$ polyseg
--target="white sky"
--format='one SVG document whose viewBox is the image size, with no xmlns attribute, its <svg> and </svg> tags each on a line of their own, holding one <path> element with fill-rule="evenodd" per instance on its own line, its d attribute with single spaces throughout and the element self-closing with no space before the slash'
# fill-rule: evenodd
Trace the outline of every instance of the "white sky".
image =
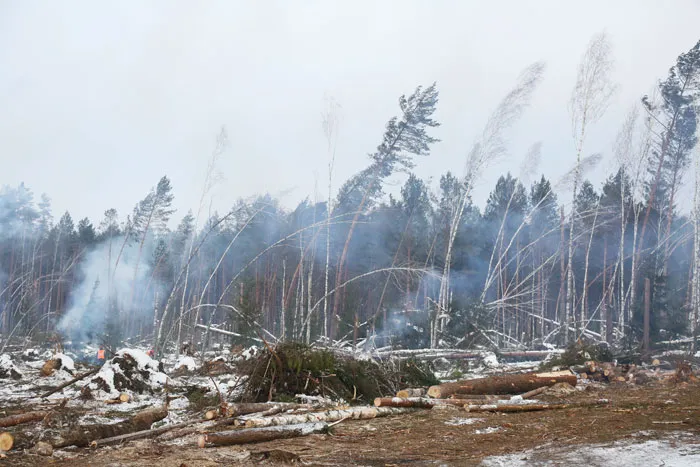
<svg viewBox="0 0 700 467">
<path fill-rule="evenodd" d="M 226 125 L 231 145 L 219 166 L 227 179 L 215 191 L 214 207 L 223 212 L 238 198 L 268 191 L 291 207 L 308 195 L 313 198 L 316 179 L 320 198 L 325 197 L 328 159 L 321 124 L 324 94 L 331 95 L 343 106 L 333 188 L 367 164 L 367 156 L 380 141 L 386 120 L 398 112 L 397 97 L 437 80 L 441 98 L 436 117 L 443 125 L 433 133 L 442 140 L 429 158 L 418 160 L 417 175 L 436 179 L 448 169 L 461 175 L 465 156 L 497 102 L 510 89 L 522 68 L 539 59 L 547 62 L 546 76 L 527 114 L 511 133 L 510 158 L 491 168 L 479 183 L 474 198 L 482 206 L 499 173 L 509 169 L 517 176 L 523 155 L 534 141 L 543 141 L 541 172 L 554 180 L 572 166 L 574 155 L 567 105 L 579 60 L 591 36 L 604 29 L 609 33 L 617 60 L 614 79 L 621 86 L 608 113 L 592 130 L 584 152 L 610 154 L 613 140 L 628 109 L 665 74 L 679 54 L 690 49 L 700 38 L 700 0 L 535 1 L 400 0 L 392 1 L 192 1 L 62 1 L 0 0 L 0 184 L 26 183 L 38 195 L 45 191 L 52 199 L 56 218 L 67 208 L 76 220 L 88 215 L 97 225 L 105 209 L 116 207 L 123 219 L 164 173 L 172 179 L 179 218 L 189 207 L 196 211 L 206 167 L 220 126 Z M 599 183 L 613 165 L 610 156 L 590 178 Z"/>
</svg>

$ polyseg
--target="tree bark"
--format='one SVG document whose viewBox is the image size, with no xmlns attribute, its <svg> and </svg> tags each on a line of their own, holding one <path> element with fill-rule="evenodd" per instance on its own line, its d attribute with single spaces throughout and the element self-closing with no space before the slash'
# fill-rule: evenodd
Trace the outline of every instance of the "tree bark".
<svg viewBox="0 0 700 467">
<path fill-rule="evenodd" d="M 520 397 L 523 399 L 529 399 L 543 393 L 547 390 L 549 386 L 542 386 L 542 387 L 532 390 L 522 394 Z"/>
<path fill-rule="evenodd" d="M 397 392 L 396 397 L 404 398 L 411 397 L 421 397 L 425 396 L 426 392 L 427 391 L 423 388 L 419 388 L 413 389 L 414 388 L 410 388 L 402 390 L 401 390 Z"/>
<path fill-rule="evenodd" d="M 643 349 L 645 353 L 648 353 L 650 349 L 650 310 L 651 288 L 650 278 L 645 278 L 644 301 L 643 329 Z"/>
<path fill-rule="evenodd" d="M 413 409 L 407 408 L 385 407 L 354 407 L 349 409 L 337 410 L 331 410 L 324 412 L 315 412 L 306 414 L 290 415 L 284 415 L 275 417 L 263 418 L 256 418 L 247 420 L 245 424 L 246 428 L 261 427 L 265 427 L 281 425 L 289 425 L 321 421 L 326 422 L 332 422 L 348 418 L 351 419 L 370 419 L 382 416 L 407 413 L 411 412 Z"/>
<path fill-rule="evenodd" d="M 149 429 L 153 423 L 163 419 L 168 415 L 168 410 L 164 407 L 148 409 L 138 413 L 128 420 L 114 424 L 98 424 L 83 426 L 63 433 L 51 443 L 54 448 L 60 448 L 74 445 L 80 447 L 88 446 L 93 441 L 125 434 Z"/>
<path fill-rule="evenodd" d="M 33 411 L 35 412 L 30 412 L 13 415 L 0 418 L 0 427 L 8 427 L 15 426 L 20 424 L 33 422 L 42 420 L 51 412 L 45 411 Z"/>
<path fill-rule="evenodd" d="M 561 371 L 549 373 L 535 373 L 506 375 L 447 383 L 430 387 L 427 396 L 435 398 L 446 398 L 453 394 L 514 394 L 521 393 L 562 382 L 575 386 L 577 381 L 576 375 L 569 371 Z"/>
<path fill-rule="evenodd" d="M 134 440 L 154 437 L 176 429 L 187 427 L 193 423 L 190 421 L 173 424 L 153 429 L 148 429 L 102 439 L 93 440 L 90 444 L 91 447 L 98 447 L 117 444 Z"/>
<path fill-rule="evenodd" d="M 607 404 L 609 401 L 602 399 L 597 401 L 559 404 L 500 404 L 478 405 L 465 405 L 466 412 L 499 412 L 504 413 L 523 412 L 574 408 L 595 406 Z"/>
<path fill-rule="evenodd" d="M 419 397 L 409 397 L 405 398 L 397 397 L 389 398 L 374 398 L 374 407 L 398 407 L 421 408 L 427 408 L 429 409 L 437 405 L 446 405 L 463 406 L 465 405 L 465 401 L 457 399 L 434 399 Z"/>
<path fill-rule="evenodd" d="M 203 448 L 209 446 L 220 446 L 255 443 L 274 440 L 291 438 L 326 432 L 328 428 L 327 423 L 308 423 L 296 424 L 278 427 L 264 428 L 256 428 L 237 430 L 227 432 L 206 434 L 199 437 L 198 443 L 199 447 Z"/>
<path fill-rule="evenodd" d="M 305 408 L 310 408 L 311 406 L 307 404 L 285 403 L 277 402 L 279 403 L 245 403 L 233 404 L 228 407 L 227 416 L 232 417 L 261 412 L 264 412 L 276 407 L 282 408 L 284 410 L 289 410 Z"/>
</svg>

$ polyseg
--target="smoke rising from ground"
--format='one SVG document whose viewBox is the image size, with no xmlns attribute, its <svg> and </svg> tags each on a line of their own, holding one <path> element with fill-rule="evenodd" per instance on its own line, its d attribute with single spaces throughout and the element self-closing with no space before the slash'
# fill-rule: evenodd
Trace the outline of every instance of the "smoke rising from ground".
<svg viewBox="0 0 700 467">
<path fill-rule="evenodd" d="M 156 291 L 162 288 L 162 284 L 152 279 L 151 257 L 153 248 L 151 242 L 147 242 L 142 252 L 135 283 L 134 272 L 138 256 L 138 244 L 126 245 L 117 265 L 117 258 L 121 244 L 121 239 L 112 239 L 110 256 L 110 242 L 106 241 L 99 244 L 87 254 L 80 268 L 81 280 L 71 294 L 68 302 L 69 308 L 60 320 L 57 329 L 76 341 L 91 341 L 106 331 L 105 327 L 110 317 L 108 313 L 130 313 L 132 318 L 143 317 L 153 312 L 153 298 Z"/>
</svg>

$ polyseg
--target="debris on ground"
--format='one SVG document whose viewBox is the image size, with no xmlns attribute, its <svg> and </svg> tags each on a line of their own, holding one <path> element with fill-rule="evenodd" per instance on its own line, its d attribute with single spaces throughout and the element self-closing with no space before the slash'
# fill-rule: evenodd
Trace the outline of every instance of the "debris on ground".
<svg viewBox="0 0 700 467">
<path fill-rule="evenodd" d="M 295 462 L 316 462 L 329 465 L 388 463 L 438 459 L 472 466 L 424 443 L 436 437 L 458 444 L 479 445 L 470 455 L 477 459 L 531 449 L 567 424 L 579 443 L 595 434 L 596 430 L 580 431 L 583 425 L 603 423 L 608 434 L 624 420 L 624 428 L 672 430 L 674 426 L 700 426 L 700 414 L 689 401 L 700 393 L 692 363 L 679 359 L 670 364 L 664 358 L 641 364 L 596 360 L 590 350 L 576 352 L 573 366 L 531 370 L 538 362 L 507 363 L 507 359 L 492 359 L 482 351 L 475 370 L 450 381 L 439 381 L 430 370 L 431 360 L 400 357 L 358 358 L 351 352 L 294 343 L 283 343 L 270 347 L 212 351 L 197 355 L 172 356 L 161 363 L 142 350 L 128 347 L 119 351 L 101 367 L 90 368 L 62 353 L 33 353 L 13 364 L 9 355 L 0 361 L 24 375 L 6 391 L 11 404 L 0 417 L 1 436 L 15 465 L 43 465 L 49 457 L 52 464 L 74 467 L 117 462 L 136 466 L 145 452 L 164 465 L 173 460 L 167 446 L 177 446 L 180 464 L 195 458 L 212 459 L 211 465 L 234 462 L 232 456 L 222 457 L 224 446 L 239 444 L 263 447 L 254 451 L 238 450 L 236 455 L 247 462 L 276 459 L 271 453 L 282 452 Z M 337 449 L 349 449 L 352 438 L 364 446 L 353 462 L 336 454 Z M 41 376 L 48 361 L 52 361 L 52 377 Z M 64 371 L 72 374 L 63 381 L 57 375 Z M 33 391 L 37 396 L 17 397 Z M 558 439 L 568 439 L 565 429 Z"/>
<path fill-rule="evenodd" d="M 62 353 L 57 353 L 45 362 L 41 369 L 41 374 L 46 377 L 52 376 L 57 374 L 64 378 L 67 377 L 72 377 L 75 370 L 75 365 L 72 358 Z"/>
<path fill-rule="evenodd" d="M 427 369 L 427 365 L 413 360 L 377 362 L 369 360 L 359 360 L 324 349 L 319 349 L 299 343 L 284 343 L 261 352 L 258 356 L 241 364 L 239 368 L 249 375 L 244 394 L 244 400 L 255 401 L 282 400 L 299 394 L 318 395 L 339 400 L 368 403 L 379 397 L 410 387 L 426 386 L 438 382 L 434 375 Z"/>
<path fill-rule="evenodd" d="M 22 374 L 17 367 L 13 362 L 9 354 L 2 354 L 0 357 L 0 378 L 11 378 L 15 380 L 18 380 L 22 378 Z"/>
<path fill-rule="evenodd" d="M 152 359 L 143 351 L 136 349 L 122 349 L 110 360 L 106 362 L 95 376 L 81 391 L 83 397 L 87 399 L 94 398 L 100 400 L 114 399 L 119 397 L 121 393 L 128 392 L 142 394 L 146 392 L 152 393 L 162 390 L 169 380 L 168 376 L 164 373 L 163 364 Z"/>
</svg>

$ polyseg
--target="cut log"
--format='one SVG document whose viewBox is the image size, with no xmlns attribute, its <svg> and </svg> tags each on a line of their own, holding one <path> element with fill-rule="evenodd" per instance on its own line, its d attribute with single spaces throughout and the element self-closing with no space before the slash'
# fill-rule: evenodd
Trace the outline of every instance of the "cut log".
<svg viewBox="0 0 700 467">
<path fill-rule="evenodd" d="M 156 422 L 165 418 L 168 414 L 167 408 L 162 407 L 145 410 L 136 414 L 131 418 L 125 421 L 113 424 L 99 424 L 83 426 L 63 433 L 51 443 L 54 448 L 60 448 L 74 445 L 80 447 L 88 446 L 92 441 L 150 429 L 151 425 Z"/>
<path fill-rule="evenodd" d="M 448 397 L 453 394 L 516 394 L 525 392 L 545 386 L 550 386 L 562 382 L 568 383 L 575 387 L 577 380 L 577 376 L 568 370 L 548 373 L 532 373 L 497 376 L 447 383 L 430 387 L 428 391 L 428 396 L 439 399 Z"/>
<path fill-rule="evenodd" d="M 452 399 L 456 399 L 465 400 L 465 399 L 472 400 L 479 400 L 488 401 L 497 400 L 501 398 L 497 395 L 471 394 L 453 394 L 449 397 Z"/>
<path fill-rule="evenodd" d="M 397 392 L 396 397 L 404 398 L 415 397 L 422 397 L 426 395 L 426 389 L 422 388 L 411 388 L 407 389 L 401 390 Z"/>
<path fill-rule="evenodd" d="M 131 396 L 129 394 L 125 393 L 121 393 L 116 399 L 108 400 L 103 401 L 107 404 L 119 404 L 128 402 L 131 400 Z"/>
<path fill-rule="evenodd" d="M 67 382 L 60 385 L 46 393 L 41 396 L 42 398 L 46 398 L 55 393 L 75 383 L 92 375 L 97 373 L 100 369 L 99 367 L 94 369 L 77 376 L 71 380 Z"/>
<path fill-rule="evenodd" d="M 129 441 L 153 437 L 178 429 L 186 427 L 193 423 L 190 421 L 169 425 L 153 429 L 149 429 L 131 433 L 91 441 L 90 446 L 93 447 L 97 447 L 118 444 Z"/>
<path fill-rule="evenodd" d="M 404 349 L 400 350 L 377 351 L 374 355 L 381 358 L 392 358 L 407 359 L 411 358 L 418 359 L 434 359 L 438 358 L 453 359 L 461 359 L 484 358 L 484 351 L 460 351 L 444 349 L 445 350 L 429 349 Z M 547 351 L 506 351 L 498 353 L 500 357 L 511 358 L 545 358 L 553 354 L 560 354 L 564 352 L 563 350 L 551 350 Z"/>
<path fill-rule="evenodd" d="M 549 386 L 542 386 L 542 387 L 535 389 L 534 389 L 523 394 L 521 396 L 522 399 L 528 399 L 534 397 L 543 393 L 547 390 Z"/>
<path fill-rule="evenodd" d="M 4 432 L 0 433 L 0 452 L 5 451 L 9 451 L 13 446 L 14 442 L 14 438 L 12 434 L 8 432 Z"/>
<path fill-rule="evenodd" d="M 225 426 L 224 422 L 206 421 L 195 423 L 188 423 L 188 426 L 173 429 L 157 436 L 157 441 L 167 441 L 176 439 L 195 433 L 200 433 L 210 428 L 221 426 Z M 236 419 L 227 419 L 231 421 Z"/>
<path fill-rule="evenodd" d="M 218 418 L 219 414 L 217 410 L 209 410 L 205 412 L 205 419 L 208 420 L 212 420 Z"/>
<path fill-rule="evenodd" d="M 572 403 L 554 404 L 496 404 L 474 405 L 465 405 L 464 408 L 469 412 L 498 412 L 503 413 L 536 411 L 562 409 L 597 406 L 609 403 L 608 399 L 601 399 L 597 401 Z"/>
<path fill-rule="evenodd" d="M 303 408 L 310 408 L 311 406 L 307 404 L 287 403 L 281 403 L 247 403 L 231 404 L 227 410 L 227 416 L 232 417 L 267 411 L 273 407 L 282 407 L 283 410 L 289 410 Z"/>
<path fill-rule="evenodd" d="M 410 408 L 384 407 L 354 407 L 349 409 L 337 410 L 331 410 L 324 412 L 314 412 L 306 414 L 290 415 L 284 415 L 273 417 L 261 418 L 257 418 L 246 420 L 245 425 L 248 428 L 300 424 L 316 422 L 331 422 L 343 419 L 371 419 L 377 417 L 413 412 L 416 409 Z"/>
<path fill-rule="evenodd" d="M 61 363 L 60 360 L 54 359 L 50 359 L 45 362 L 40 371 L 41 375 L 47 377 L 53 374 L 55 370 L 59 368 Z"/>
<path fill-rule="evenodd" d="M 33 422 L 42 420 L 51 412 L 45 411 L 36 411 L 34 412 L 30 412 L 8 416 L 0 418 L 0 427 L 9 427 L 25 423 Z"/>
<path fill-rule="evenodd" d="M 375 407 L 402 407 L 425 408 L 432 408 L 437 405 L 452 405 L 462 407 L 467 403 L 463 400 L 455 399 L 434 399 L 417 397 L 407 398 L 393 397 L 395 398 L 375 398 L 374 403 Z"/>
<path fill-rule="evenodd" d="M 198 444 L 201 448 L 209 446 L 220 446 L 255 443 L 281 439 L 298 437 L 327 432 L 329 426 L 325 423 L 318 422 L 314 423 L 308 423 L 296 424 L 266 428 L 253 428 L 217 433 L 206 434 L 199 437 Z"/>
</svg>

